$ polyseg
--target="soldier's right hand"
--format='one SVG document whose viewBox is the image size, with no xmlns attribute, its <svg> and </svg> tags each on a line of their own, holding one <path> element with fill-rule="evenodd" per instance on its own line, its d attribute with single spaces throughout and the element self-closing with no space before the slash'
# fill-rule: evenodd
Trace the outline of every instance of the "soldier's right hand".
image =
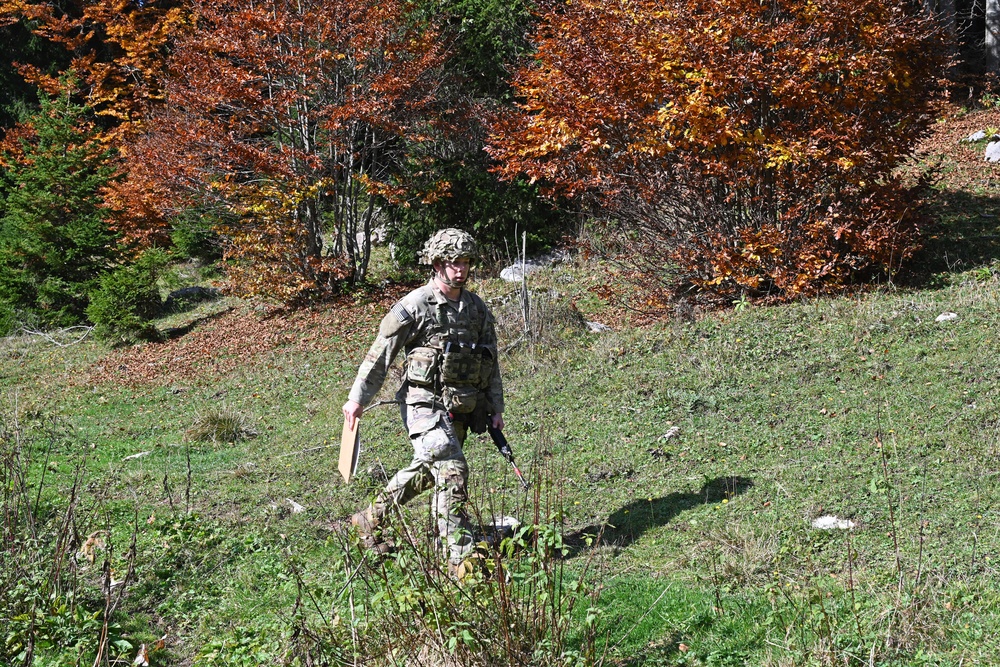
<svg viewBox="0 0 1000 667">
<path fill-rule="evenodd" d="M 357 421 L 361 416 L 363 412 L 363 407 L 357 402 L 349 399 L 342 408 L 345 420 L 349 428 L 353 430 Z"/>
</svg>

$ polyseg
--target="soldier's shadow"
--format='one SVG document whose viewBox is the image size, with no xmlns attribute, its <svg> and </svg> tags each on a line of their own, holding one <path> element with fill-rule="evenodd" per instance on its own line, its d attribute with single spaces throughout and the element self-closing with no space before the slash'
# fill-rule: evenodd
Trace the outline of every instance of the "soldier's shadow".
<svg viewBox="0 0 1000 667">
<path fill-rule="evenodd" d="M 752 479 L 736 476 L 727 476 L 709 480 L 696 492 L 674 493 L 658 498 L 645 498 L 634 500 L 611 514 L 605 522 L 586 526 L 564 536 L 563 542 L 570 549 L 566 557 L 573 557 L 588 547 L 588 543 L 624 547 L 630 545 L 649 529 L 667 524 L 682 512 L 703 504 L 720 503 L 743 493 L 753 486 Z"/>
</svg>

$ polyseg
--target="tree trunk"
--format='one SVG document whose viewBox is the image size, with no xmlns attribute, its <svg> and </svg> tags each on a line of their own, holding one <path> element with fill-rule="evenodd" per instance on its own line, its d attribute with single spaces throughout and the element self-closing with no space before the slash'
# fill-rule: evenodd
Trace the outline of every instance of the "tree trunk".
<svg viewBox="0 0 1000 667">
<path fill-rule="evenodd" d="M 986 68 L 988 73 L 995 73 L 1000 72 L 1000 0 L 986 0 L 985 9 L 985 44 Z"/>
</svg>

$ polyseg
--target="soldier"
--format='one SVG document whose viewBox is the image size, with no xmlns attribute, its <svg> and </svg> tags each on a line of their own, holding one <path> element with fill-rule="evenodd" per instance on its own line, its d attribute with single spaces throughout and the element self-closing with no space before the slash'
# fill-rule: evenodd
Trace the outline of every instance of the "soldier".
<svg viewBox="0 0 1000 667">
<path fill-rule="evenodd" d="M 405 351 L 404 380 L 396 395 L 414 452 L 412 461 L 392 478 L 368 508 L 351 516 L 365 546 L 381 554 L 388 550 L 378 530 L 391 507 L 404 504 L 426 490 L 434 489 L 432 507 L 452 571 L 460 571 L 474 547 L 470 523 L 466 514 L 468 466 L 462 448 L 468 431 L 485 432 L 488 422 L 502 430 L 503 394 L 493 316 L 483 299 L 464 288 L 473 262 L 479 258 L 476 243 L 468 233 L 457 229 L 444 229 L 434 234 L 424 246 L 420 262 L 434 267 L 431 281 L 400 299 L 383 319 L 377 337 L 361 365 L 347 401 L 341 409 L 351 427 L 380 390 L 393 360 L 401 350 Z"/>
</svg>

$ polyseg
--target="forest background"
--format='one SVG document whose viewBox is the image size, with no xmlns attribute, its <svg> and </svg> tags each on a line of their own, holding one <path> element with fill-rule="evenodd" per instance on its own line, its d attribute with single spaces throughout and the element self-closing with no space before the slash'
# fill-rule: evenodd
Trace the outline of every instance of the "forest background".
<svg viewBox="0 0 1000 667">
<path fill-rule="evenodd" d="M 991 348 L 996 282 L 992 198 L 951 149 L 917 152 L 945 121 L 985 135 L 965 148 L 980 152 L 994 133 L 994 34 L 977 4 L 744 2 L 380 3 L 118 2 L 59 3 L 6 2 L 0 243 L 0 330 L 4 338 L 4 658 L 12 664 L 845 664 L 987 664 L 994 652 L 996 531 L 988 528 L 995 500 L 985 484 L 996 474 L 995 370 L 976 353 Z M 384 452 L 353 489 L 337 487 L 317 461 L 337 423 L 326 402 L 350 376 L 379 312 L 416 280 L 415 251 L 432 230 L 447 225 L 474 231 L 486 254 L 479 287 L 498 311 L 510 386 L 528 408 L 509 430 L 526 441 L 534 492 L 520 498 L 488 464 L 476 511 L 532 517 L 474 579 L 458 584 L 436 571 L 415 508 L 389 564 L 365 560 L 336 521 L 373 491 L 398 456 Z M 569 246 L 572 260 L 513 293 L 490 272 L 523 241 L 531 252 Z M 371 417 L 372 441 L 399 439 L 389 411 Z M 965 327 L 943 328 L 929 314 L 961 308 Z M 585 318 L 612 324 L 616 334 L 588 339 Z M 832 510 L 832 520 L 847 533 L 816 533 L 808 527 Z M 587 407 L 596 400 L 617 414 L 606 422 Z M 950 501 L 939 513 L 927 508 L 934 494 Z"/>
<path fill-rule="evenodd" d="M 904 5 L 720 2 L 508 4 L 474 1 L 428 3 L 151 3 L 123 1 L 82 3 L 6 2 L 1 11 L 7 55 L 3 62 L 3 215 L 0 219 L 0 331 L 96 323 L 98 335 L 126 342 L 153 334 L 141 325 L 159 307 L 150 285 L 167 257 L 219 262 L 229 293 L 299 303 L 320 300 L 366 282 L 374 239 L 391 245 L 398 265 L 413 266 L 419 243 L 435 228 L 454 225 L 474 231 L 493 261 L 507 254 L 516 230 L 527 232 L 531 251 L 544 249 L 589 225 L 603 233 L 598 253 L 623 260 L 628 278 L 648 294 L 643 308 L 655 312 L 683 291 L 704 300 L 785 299 L 834 291 L 897 273 L 921 245 L 920 182 L 903 182 L 894 171 L 930 125 L 934 100 L 948 94 L 980 96 L 991 80 L 991 34 L 977 8 Z"/>
</svg>

